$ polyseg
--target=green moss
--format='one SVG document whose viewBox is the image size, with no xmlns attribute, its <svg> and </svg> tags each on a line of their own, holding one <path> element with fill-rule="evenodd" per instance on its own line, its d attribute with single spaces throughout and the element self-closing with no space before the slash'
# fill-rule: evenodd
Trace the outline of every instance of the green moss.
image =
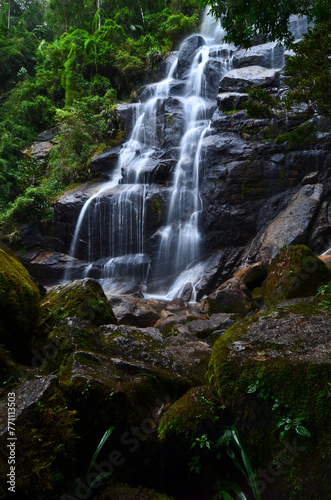
<svg viewBox="0 0 331 500">
<path fill-rule="evenodd" d="M 194 438 L 200 434 L 206 426 L 210 427 L 214 424 L 217 411 L 218 403 L 213 390 L 208 386 L 191 389 L 172 405 L 168 411 L 161 419 L 158 430 L 159 437 L 161 441 L 167 441 L 167 445 L 178 443 L 182 446 L 190 448 Z"/>
<path fill-rule="evenodd" d="M 59 322 L 68 317 L 77 317 L 96 326 L 107 324 L 115 323 L 116 319 L 109 303 L 99 283 L 90 279 L 83 279 L 59 286 L 49 291 L 41 304 L 41 314 L 42 326 L 52 329 L 59 324 Z"/>
<path fill-rule="evenodd" d="M 278 136 L 275 141 L 276 144 L 280 144 L 287 143 L 290 149 L 300 145 L 304 145 L 308 143 L 316 141 L 316 131 L 313 122 L 307 122 L 303 124 L 290 131 Z"/>
<path fill-rule="evenodd" d="M 307 247 L 303 245 L 295 245 L 293 246 L 283 247 L 273 259 L 270 265 L 266 283 L 264 300 L 267 305 L 273 305 L 295 297 L 306 297 L 315 295 L 319 286 L 330 280 L 330 272 L 322 261 Z"/>
<path fill-rule="evenodd" d="M 151 205 L 151 210 L 156 214 L 157 218 L 157 222 L 158 224 L 161 220 L 162 214 L 161 208 L 162 204 L 162 200 L 160 198 L 156 197 L 153 201 Z"/>
<path fill-rule="evenodd" d="M 17 259 L 2 246 L 0 246 L 0 341 L 11 353 L 14 358 L 18 359 L 23 358 L 27 351 L 38 321 L 40 296 L 39 291 L 30 278 L 28 272 Z"/>
<path fill-rule="evenodd" d="M 72 460 L 72 452 L 76 437 L 73 430 L 76 419 L 76 412 L 69 410 L 63 397 L 56 389 L 49 399 L 41 402 L 19 419 L 16 426 L 17 445 L 16 450 L 16 493 L 22 498 L 37 500 L 60 497 L 66 482 L 70 481 L 70 464 Z M 0 470 L 3 478 L 8 472 L 7 449 L 4 445 L 0 454 Z M 0 486 L 0 496 L 5 495 L 7 488 L 3 482 Z"/>
<path fill-rule="evenodd" d="M 328 458 L 331 452 L 331 423 L 329 417 L 331 410 L 330 386 L 331 376 L 331 364 L 320 359 L 318 353 L 314 359 L 306 359 L 303 354 L 303 342 L 297 334 L 290 346 L 284 343 L 279 335 L 271 335 L 271 340 L 262 341 L 263 335 L 258 336 L 259 340 L 255 342 L 254 323 L 264 323 L 265 333 L 279 319 L 298 313 L 299 326 L 311 315 L 326 315 L 320 308 L 311 302 L 306 304 L 300 303 L 277 308 L 244 320 L 232 326 L 215 344 L 208 371 L 209 379 L 217 390 L 220 400 L 232 411 L 246 450 L 256 467 L 265 468 L 265 464 L 274 463 L 287 451 L 284 442 L 301 446 L 300 451 L 287 463 L 282 465 L 283 473 L 278 477 L 268 494 L 273 498 L 292 498 L 292 485 L 304 481 L 305 492 L 309 492 L 309 498 L 320 499 L 328 499 L 327 492 L 331 486 L 330 465 Z M 283 443 L 279 439 L 279 431 L 276 426 L 279 414 L 271 409 L 275 398 L 282 402 L 284 416 L 291 410 L 295 416 L 303 416 L 305 420 L 303 425 L 310 431 L 312 438 L 304 438 L 295 433 L 294 429 L 289 431 Z M 262 399 L 253 394 L 247 394 L 247 387 L 255 384 L 257 380 L 261 381 L 273 397 Z M 288 466 L 295 460 L 295 482 L 291 474 L 292 467 Z M 290 321 L 289 328 L 293 328 L 297 321 L 293 315 L 293 327 Z M 307 462 L 313 474 L 307 475 Z M 274 322 L 268 326 L 268 318 Z M 241 352 L 241 345 L 247 346 Z M 292 354 L 299 350 L 298 356 Z M 238 350 L 234 349 L 236 341 Z M 297 499 L 302 498 L 298 493 Z"/>
<path fill-rule="evenodd" d="M 12 381 L 14 381 L 17 377 L 18 376 L 16 367 L 8 352 L 0 345 L 0 385 L 6 385 Z"/>
</svg>

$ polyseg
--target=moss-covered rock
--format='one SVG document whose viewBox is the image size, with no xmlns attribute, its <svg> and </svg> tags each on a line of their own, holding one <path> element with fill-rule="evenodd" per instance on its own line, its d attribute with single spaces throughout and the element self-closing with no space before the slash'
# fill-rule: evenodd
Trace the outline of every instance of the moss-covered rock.
<svg viewBox="0 0 331 500">
<path fill-rule="evenodd" d="M 24 360 L 36 327 L 38 321 L 40 296 L 38 289 L 30 278 L 28 272 L 14 256 L 6 251 L 5 247 L 0 246 L 0 344 L 3 344 L 10 352 L 14 359 Z"/>
<path fill-rule="evenodd" d="M 0 407 L 0 473 L 2 478 L 6 478 L 9 471 L 9 465 L 8 461 L 9 453 L 8 443 L 16 445 L 11 447 L 13 457 L 15 457 L 15 492 L 18 498 L 35 499 L 59 498 L 71 480 L 72 453 L 75 440 L 74 425 L 76 418 L 76 414 L 68 409 L 66 402 L 57 386 L 57 378 L 53 375 L 32 380 L 26 381 L 11 389 L 11 393 L 2 396 Z M 9 436 L 7 427 L 8 419 L 8 410 L 7 401 L 15 402 L 15 425 L 14 430 L 16 441 L 8 441 Z M 5 497 L 10 494 L 7 489 L 9 485 L 4 480 L 0 485 L 0 496 Z"/>
<path fill-rule="evenodd" d="M 209 386 L 203 386 L 191 389 L 172 405 L 162 418 L 158 428 L 158 432 L 160 440 L 168 445 L 190 449 L 195 437 L 200 436 L 203 432 L 214 427 L 219 409 L 219 405 L 217 397 L 214 390 Z"/>
<path fill-rule="evenodd" d="M 267 305 L 274 305 L 295 297 L 307 297 L 315 295 L 319 286 L 328 282 L 331 277 L 330 272 L 326 266 L 309 248 L 304 245 L 296 245 L 284 247 L 277 253 L 270 265 L 265 288 L 264 300 Z"/>
<path fill-rule="evenodd" d="M 17 375 L 17 371 L 14 363 L 9 354 L 4 348 L 0 346 L 0 385 L 5 384 L 13 379 L 15 379 Z"/>
<path fill-rule="evenodd" d="M 233 325 L 215 344 L 208 372 L 209 380 L 215 387 L 221 400 L 234 412 L 236 424 L 249 456 L 257 468 L 266 469 L 269 464 L 277 463 L 282 472 L 273 476 L 271 483 L 263 482 L 268 489 L 269 498 L 297 498 L 328 499 L 331 486 L 330 462 L 331 446 L 331 425 L 329 417 L 331 410 L 330 384 L 331 376 L 330 344 L 331 340 L 331 317 L 327 311 L 315 305 L 313 300 L 295 299 L 261 314 L 257 314 Z M 290 418 L 285 440 L 281 442 L 277 424 L 282 416 Z M 310 431 L 312 438 L 302 436 L 294 430 L 293 418 L 304 417 L 300 424 Z M 248 395 L 248 386 L 261 386 L 260 396 L 258 391 Z M 287 457 L 294 445 L 294 455 Z M 271 410 L 277 399 L 278 407 Z M 298 487 L 304 483 L 304 491 Z"/>
<path fill-rule="evenodd" d="M 116 483 L 107 487 L 97 498 L 99 500 L 126 500 L 130 499 L 139 500 L 173 500 L 173 498 L 161 493 L 141 487 L 133 488 L 125 484 L 121 483 Z"/>
<path fill-rule="evenodd" d="M 100 284 L 92 279 L 86 278 L 81 280 L 77 280 L 64 285 L 57 286 L 49 291 L 41 304 L 41 323 L 46 329 L 50 330 L 57 326 L 61 320 L 70 317 L 75 317 L 88 322 L 92 325 L 97 326 L 104 324 L 109 324 L 116 323 L 115 316 Z"/>
</svg>

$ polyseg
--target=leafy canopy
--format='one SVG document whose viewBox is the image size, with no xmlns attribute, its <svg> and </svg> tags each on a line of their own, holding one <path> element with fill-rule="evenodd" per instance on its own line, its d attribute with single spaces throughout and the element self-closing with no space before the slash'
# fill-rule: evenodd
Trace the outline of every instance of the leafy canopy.
<svg viewBox="0 0 331 500">
<path fill-rule="evenodd" d="M 200 0 L 200 7 L 211 6 L 211 14 L 218 18 L 222 18 L 222 22 L 223 26 L 227 32 L 226 40 L 240 46 L 247 48 L 253 45 L 255 37 L 262 37 L 262 41 L 266 42 L 267 40 L 284 41 L 288 46 L 293 40 L 293 36 L 289 30 L 288 19 L 291 14 L 313 16 L 313 7 L 314 3 L 310 0 L 205 0 Z"/>
</svg>

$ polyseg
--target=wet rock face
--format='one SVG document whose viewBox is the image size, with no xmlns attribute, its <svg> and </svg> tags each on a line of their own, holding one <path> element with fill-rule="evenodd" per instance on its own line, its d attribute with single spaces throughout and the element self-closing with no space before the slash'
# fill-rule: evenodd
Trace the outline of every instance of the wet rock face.
<svg viewBox="0 0 331 500">
<path fill-rule="evenodd" d="M 267 69 L 261 66 L 255 65 L 251 66 L 247 66 L 243 68 L 231 70 L 220 80 L 220 91 L 245 92 L 250 88 L 257 86 L 258 87 L 279 87 L 280 81 L 280 71 L 273 69 Z"/>
<path fill-rule="evenodd" d="M 326 136 L 331 126 L 316 115 L 308 106 L 301 106 L 286 116 L 251 118 L 240 108 L 248 98 L 247 90 L 256 85 L 266 87 L 273 94 L 279 91 L 279 72 L 283 65 L 284 47 L 267 43 L 253 47 L 249 51 L 212 48 L 202 76 L 202 83 L 207 100 L 204 119 L 211 121 L 201 143 L 199 178 L 199 196 L 203 205 L 198 219 L 201 238 L 201 260 L 212 259 L 215 251 L 221 254 L 217 264 L 206 263 L 206 270 L 197 286 L 197 298 L 210 293 L 232 276 L 238 268 L 257 261 L 271 259 L 281 246 L 300 243 L 308 245 L 320 253 L 327 249 L 331 222 L 330 209 L 325 205 L 328 194 L 328 172 L 331 167 L 331 157 Z M 82 223 L 74 256 L 82 262 L 66 259 L 73 264 L 71 278 L 77 278 L 88 262 L 92 262 L 89 276 L 98 279 L 102 275 L 105 260 L 118 255 L 131 255 L 137 252 L 144 254 L 137 266 L 137 281 L 142 280 L 150 264 L 156 281 L 160 244 L 164 228 L 169 224 L 169 208 L 181 143 L 187 124 L 183 123 L 183 107 L 187 72 L 197 50 L 205 41 L 199 34 L 186 39 L 179 52 L 177 73 L 170 85 L 171 96 L 158 98 L 155 110 L 147 105 L 145 111 L 148 118 L 137 132 L 137 140 L 154 151 L 139 171 L 139 162 L 146 152 L 139 147 L 127 163 L 123 164 L 121 185 L 104 192 L 92 202 Z M 65 261 L 63 254 L 69 252 L 79 214 L 84 203 L 99 187 L 95 184 L 78 188 L 64 194 L 55 203 L 55 222 L 46 229 L 46 236 L 40 226 L 22 228 L 22 237 L 30 250 L 35 246 L 48 247 L 51 240 L 55 254 L 33 257 L 33 262 L 27 264 L 31 270 L 35 269 L 39 276 L 44 272 L 59 280 Z M 319 142 L 291 145 L 274 143 L 275 134 L 281 134 L 308 120 L 318 130 Z M 90 169 L 104 178 L 113 173 L 121 150 L 118 146 L 96 156 L 90 162 Z M 116 110 L 125 123 L 129 137 L 141 104 L 119 104 Z M 116 207 L 126 184 L 139 183 L 127 205 L 134 215 Z M 128 241 L 144 240 L 138 251 L 138 244 L 124 246 L 121 239 L 127 228 L 126 220 L 133 220 Z M 139 95 L 144 103 L 155 93 L 155 85 L 143 87 Z M 184 178 L 193 163 L 184 156 L 181 164 Z M 188 301 L 192 295 L 192 286 L 189 281 L 181 292 Z M 136 206 L 143 206 L 144 222 L 135 217 Z M 88 227 L 102 227 L 103 231 L 96 231 L 92 245 Z M 116 278 L 123 272 L 123 261 L 117 263 Z M 115 222 L 122 217 L 121 226 L 108 222 L 112 216 Z M 135 286 L 124 289 L 130 293 L 140 287 L 135 281 Z M 110 238 L 115 231 L 118 235 L 115 243 Z M 175 220 L 173 226 L 176 233 L 180 223 Z M 225 73 L 231 66 L 231 59 L 235 69 Z M 217 95 L 219 79 L 222 92 Z M 177 277 L 173 273 L 168 282 Z M 158 289 L 158 282 L 150 286 Z M 164 267 L 171 263 L 169 258 Z"/>
<path fill-rule="evenodd" d="M 279 249 L 285 246 L 299 244 L 308 241 L 308 237 L 311 226 L 323 198 L 323 185 L 317 184 L 315 185 L 305 185 L 300 190 L 293 198 L 289 204 L 256 238 L 251 245 L 250 254 L 250 258 L 266 260 L 273 258 Z"/>
<path fill-rule="evenodd" d="M 235 69 L 254 65 L 261 66 L 268 69 L 281 68 L 284 66 L 284 46 L 278 45 L 274 42 L 270 42 L 268 43 L 254 46 L 248 49 L 243 49 L 239 50 L 234 54 L 233 59 L 233 65 Z"/>
<path fill-rule="evenodd" d="M 177 77 L 181 79 L 185 78 L 190 67 L 192 63 L 193 56 L 197 49 L 205 43 L 204 38 L 199 35 L 192 35 L 181 45 L 181 49 L 178 56 Z"/>
</svg>

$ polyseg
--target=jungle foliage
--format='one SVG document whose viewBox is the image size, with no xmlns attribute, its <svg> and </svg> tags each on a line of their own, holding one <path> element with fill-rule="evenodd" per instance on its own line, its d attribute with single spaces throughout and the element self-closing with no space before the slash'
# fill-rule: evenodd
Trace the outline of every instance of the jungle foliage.
<svg viewBox="0 0 331 500">
<path fill-rule="evenodd" d="M 50 194 L 57 192 L 72 182 L 81 182 L 89 179 L 91 175 L 87 168 L 88 160 L 96 151 L 112 144 L 121 137 L 120 123 L 115 113 L 115 105 L 120 100 L 127 100 L 141 82 L 146 70 L 154 66 L 164 52 L 170 51 L 180 39 L 196 29 L 200 13 L 194 0 L 141 0 L 137 2 L 130 0 L 50 0 L 9 0 L 0 2 L 0 211 L 0 221 L 4 222 L 23 207 L 39 206 L 38 198 L 49 199 Z M 41 131 L 55 126 L 59 127 L 59 133 L 47 166 L 34 162 L 26 149 Z M 40 219 L 40 209 L 29 210 L 29 218 Z"/>
</svg>

